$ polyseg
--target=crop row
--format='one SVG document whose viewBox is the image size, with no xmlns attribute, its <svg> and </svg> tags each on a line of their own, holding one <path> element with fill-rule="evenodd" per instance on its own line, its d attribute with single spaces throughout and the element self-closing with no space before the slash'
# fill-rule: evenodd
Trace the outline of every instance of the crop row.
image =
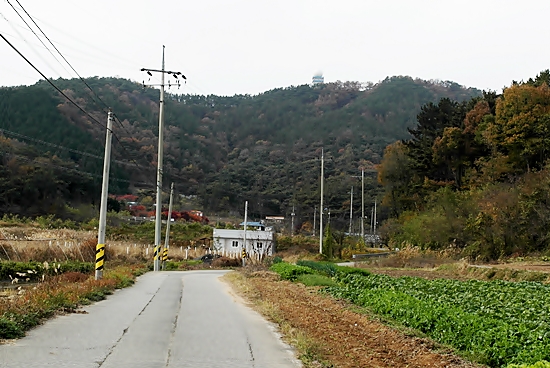
<svg viewBox="0 0 550 368">
<path fill-rule="evenodd" d="M 421 278 L 407 277 L 395 278 L 383 275 L 370 274 L 364 270 L 344 269 L 334 265 L 305 261 L 301 261 L 298 266 L 287 264 L 278 266 L 285 275 L 293 276 L 284 278 L 294 280 L 299 279 L 297 274 L 308 274 L 315 273 L 331 277 L 338 283 L 324 290 L 337 298 L 344 298 L 355 304 L 366 307 L 375 313 L 396 321 L 403 325 L 422 332 L 436 341 L 453 347 L 464 356 L 491 367 L 519 366 L 524 367 L 539 363 L 533 367 L 546 366 L 544 360 L 550 360 L 550 286 L 535 282 L 477 281 L 462 281 L 447 279 L 426 280 Z"/>
<path fill-rule="evenodd" d="M 339 286 L 326 289 L 334 296 L 347 299 L 358 305 L 366 306 L 374 312 L 391 318 L 409 327 L 419 330 L 437 341 L 452 346 L 472 359 L 492 367 L 499 367 L 514 363 L 532 363 L 550 358 L 550 326 L 548 322 L 550 299 L 550 287 L 539 283 L 527 282 L 515 283 L 499 281 L 486 282 L 482 281 L 461 281 L 445 279 L 431 280 L 409 277 L 394 278 L 383 275 L 336 275 Z"/>
</svg>

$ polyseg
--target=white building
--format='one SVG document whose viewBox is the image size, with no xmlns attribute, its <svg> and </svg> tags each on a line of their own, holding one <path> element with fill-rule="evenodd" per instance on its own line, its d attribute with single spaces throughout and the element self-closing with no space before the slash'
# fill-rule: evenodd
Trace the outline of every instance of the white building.
<svg viewBox="0 0 550 368">
<path fill-rule="evenodd" d="M 314 75 L 312 79 L 312 84 L 314 85 L 323 84 L 324 82 L 324 75 L 323 77 L 322 73 L 318 73 Z"/>
<path fill-rule="evenodd" d="M 231 257 L 240 257 L 243 249 L 243 245 L 250 258 L 260 258 L 266 255 L 272 255 L 274 250 L 274 240 L 272 231 L 250 230 L 246 230 L 246 244 L 244 244 L 244 230 L 214 229 L 213 232 L 213 246 L 219 254 Z"/>
</svg>

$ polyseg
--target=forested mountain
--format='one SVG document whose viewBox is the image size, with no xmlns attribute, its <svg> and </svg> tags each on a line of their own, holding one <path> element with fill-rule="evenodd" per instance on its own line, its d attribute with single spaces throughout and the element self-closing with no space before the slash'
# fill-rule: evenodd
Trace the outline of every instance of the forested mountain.
<svg viewBox="0 0 550 368">
<path fill-rule="evenodd" d="M 312 86 L 306 85 L 273 90 L 257 95 L 236 95 L 231 97 L 167 94 L 165 108 L 165 189 L 174 180 L 178 194 L 198 195 L 205 210 L 213 214 L 240 210 L 247 199 L 252 217 L 289 214 L 294 204 L 298 219 L 311 221 L 319 194 L 319 177 L 321 148 L 325 150 L 326 204 L 336 222 L 349 216 L 349 192 L 353 184 L 357 194 L 360 183 L 356 177 L 362 168 L 366 169 L 366 202 L 371 204 L 377 194 L 375 166 L 380 163 L 384 149 L 393 142 L 412 137 L 407 129 L 415 127 L 421 107 L 429 102 L 438 103 L 442 97 L 461 102 L 482 95 L 480 91 L 463 87 L 453 82 L 426 81 L 404 77 L 391 77 L 379 83 L 338 82 Z M 51 81 L 90 115 L 74 106 L 44 81 L 28 87 L 0 88 L 0 128 L 2 132 L 1 211 L 32 215 L 61 211 L 62 203 L 98 202 L 107 106 L 116 114 L 111 191 L 120 193 L 154 189 L 157 154 L 158 112 L 158 90 L 143 88 L 140 84 L 117 78 L 91 78 L 85 80 L 90 89 L 80 79 Z M 26 185 L 32 188 L 33 196 L 20 189 Z M 67 175 L 78 175 L 78 182 Z M 41 187 L 54 182 L 53 188 Z"/>
</svg>

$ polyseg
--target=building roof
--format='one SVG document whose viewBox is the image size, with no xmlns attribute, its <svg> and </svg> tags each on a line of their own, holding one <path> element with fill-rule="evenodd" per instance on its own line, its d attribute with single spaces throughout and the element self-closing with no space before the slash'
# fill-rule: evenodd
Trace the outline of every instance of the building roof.
<svg viewBox="0 0 550 368">
<path fill-rule="evenodd" d="M 246 226 L 257 227 L 265 227 L 265 225 L 259 222 L 253 222 L 247 221 L 246 223 Z M 245 225 L 245 223 L 244 222 L 243 222 L 238 225 L 243 226 Z"/>
</svg>

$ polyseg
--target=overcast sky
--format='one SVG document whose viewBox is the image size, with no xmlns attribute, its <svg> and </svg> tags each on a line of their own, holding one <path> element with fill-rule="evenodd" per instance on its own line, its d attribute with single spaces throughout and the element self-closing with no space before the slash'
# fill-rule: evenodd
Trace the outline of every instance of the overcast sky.
<svg viewBox="0 0 550 368">
<path fill-rule="evenodd" d="M 172 88 L 171 92 L 226 95 L 241 94 L 256 94 L 275 88 L 310 83 L 313 75 L 321 70 L 327 82 L 338 81 L 378 82 L 388 76 L 405 75 L 425 79 L 451 80 L 466 86 L 499 91 L 513 80 L 525 80 L 550 67 L 550 1 L 546 0 L 332 0 L 156 0 L 89 0 L 0 0 L 0 32 L 49 78 L 71 78 L 76 76 L 68 66 L 61 66 L 31 32 L 10 5 L 14 5 L 29 24 L 34 26 L 18 5 L 22 5 L 81 76 L 117 76 L 141 82 L 149 77 L 140 68 L 161 68 L 162 45 L 166 45 L 166 69 L 184 72 L 189 83 L 179 90 Z M 6 42 L 0 39 L 0 86 L 34 84 L 40 77 Z M 157 75 L 150 83 L 160 82 Z M 44 38 L 44 44 L 53 49 Z"/>
</svg>

